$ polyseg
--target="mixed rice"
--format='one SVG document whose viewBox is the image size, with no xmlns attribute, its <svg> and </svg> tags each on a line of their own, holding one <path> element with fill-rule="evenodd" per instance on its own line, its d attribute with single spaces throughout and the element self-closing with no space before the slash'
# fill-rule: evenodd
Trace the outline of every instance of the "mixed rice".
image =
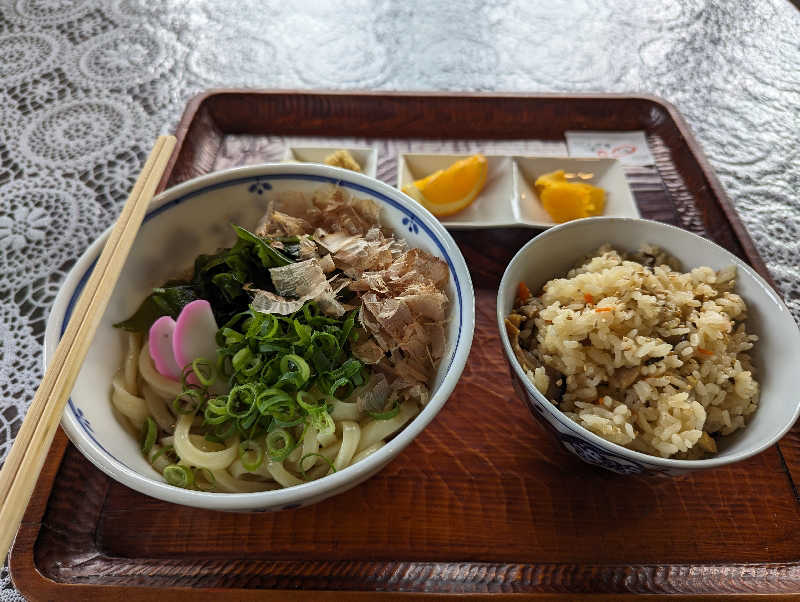
<svg viewBox="0 0 800 602">
<path fill-rule="evenodd" d="M 569 272 L 566 277 L 547 281 L 539 296 L 531 296 L 523 284 L 514 309 L 505 322 L 515 354 L 535 386 L 571 419 L 609 441 L 656 456 L 695 459 L 717 451 L 715 438 L 743 428 L 758 404 L 759 390 L 749 352 L 758 337 L 745 331 L 746 304 L 734 291 L 736 274 L 734 265 L 718 271 L 702 266 L 683 274 L 677 261 L 656 247 L 646 245 L 636 254 L 625 255 L 605 245 Z"/>
</svg>

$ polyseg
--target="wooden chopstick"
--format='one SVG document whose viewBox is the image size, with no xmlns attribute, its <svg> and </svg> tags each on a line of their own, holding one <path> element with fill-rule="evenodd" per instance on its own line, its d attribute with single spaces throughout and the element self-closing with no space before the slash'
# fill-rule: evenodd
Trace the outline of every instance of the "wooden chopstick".
<svg viewBox="0 0 800 602">
<path fill-rule="evenodd" d="M 65 406 L 87 352 L 150 202 L 161 179 L 176 143 L 174 136 L 160 136 L 148 158 L 96 264 L 32 402 L 0 473 L 0 560 L 5 558 L 21 521 L 44 463 Z"/>
</svg>

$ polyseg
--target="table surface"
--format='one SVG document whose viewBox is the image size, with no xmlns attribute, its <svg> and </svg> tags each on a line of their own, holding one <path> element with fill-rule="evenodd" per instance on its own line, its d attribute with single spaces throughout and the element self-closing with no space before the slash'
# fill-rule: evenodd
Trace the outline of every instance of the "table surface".
<svg viewBox="0 0 800 602">
<path fill-rule="evenodd" d="M 758 247 L 794 316 L 800 320 L 800 143 L 800 12 L 786 0 L 652 0 L 502 0 L 492 3 L 470 0 L 460 2 L 339 0 L 321 8 L 316 1 L 255 0 L 231 3 L 226 0 L 187 0 L 164 3 L 141 0 L 0 0 L 0 460 L 6 455 L 42 373 L 42 341 L 47 314 L 67 270 L 88 245 L 116 217 L 157 134 L 173 130 L 188 99 L 201 90 L 215 87 L 552 92 L 616 92 L 657 94 L 674 103 L 689 122 Z M 20 600 L 4 567 L 0 573 L 0 601 Z"/>
</svg>

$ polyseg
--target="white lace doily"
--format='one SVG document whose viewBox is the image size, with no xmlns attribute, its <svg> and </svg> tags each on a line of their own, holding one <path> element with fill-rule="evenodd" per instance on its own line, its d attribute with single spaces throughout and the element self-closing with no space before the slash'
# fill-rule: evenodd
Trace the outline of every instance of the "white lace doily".
<svg viewBox="0 0 800 602">
<path fill-rule="evenodd" d="M 0 459 L 4 458 L 41 375 L 41 347 L 46 316 L 62 279 L 80 253 L 115 218 L 157 134 L 172 131 L 189 97 L 207 87 L 326 88 L 416 90 L 636 92 L 658 94 L 676 104 L 696 133 L 796 317 L 800 318 L 800 144 L 800 12 L 785 0 L 592 0 L 429 1 L 341 0 L 331 4 L 313 1 L 141 0 L 0 0 L 0 401 Z M 4 568 L 0 574 L 0 601 L 21 600 Z"/>
</svg>

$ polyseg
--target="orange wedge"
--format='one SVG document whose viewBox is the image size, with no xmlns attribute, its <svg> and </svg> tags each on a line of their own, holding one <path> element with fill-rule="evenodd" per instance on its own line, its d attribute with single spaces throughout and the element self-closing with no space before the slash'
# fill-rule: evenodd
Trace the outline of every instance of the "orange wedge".
<svg viewBox="0 0 800 602">
<path fill-rule="evenodd" d="M 488 162 L 482 154 L 477 154 L 458 161 L 443 170 L 440 170 L 426 177 L 407 185 L 402 188 L 403 192 L 416 200 L 432 213 L 439 217 L 448 216 L 462 210 L 472 203 L 484 187 L 488 171 Z"/>
</svg>

